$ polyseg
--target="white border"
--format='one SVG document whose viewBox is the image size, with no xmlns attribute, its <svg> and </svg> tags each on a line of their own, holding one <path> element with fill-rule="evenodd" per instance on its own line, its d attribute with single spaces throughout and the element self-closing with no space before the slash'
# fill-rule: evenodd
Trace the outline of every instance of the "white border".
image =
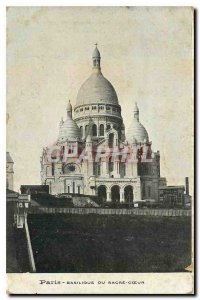
<svg viewBox="0 0 200 300">
<path fill-rule="evenodd" d="M 6 126 L 5 127 L 6 118 L 6 69 L 6 6 L 192 6 L 198 10 L 200 6 L 200 0 L 168 0 L 164 1 L 158 0 L 128 0 L 124 1 L 120 0 L 94 0 L 96 1 L 89 0 L 85 1 L 77 0 L 28 0 L 0 0 L 0 43 L 1 47 L 0 56 L 0 84 L 1 82 L 0 91 L 0 116 L 1 124 L 0 129 L 1 133 L 0 162 L 0 196 L 1 205 L 0 210 L 1 214 L 0 221 L 1 235 L 0 239 L 1 243 L 0 250 L 0 299 L 4 299 L 8 297 L 6 294 L 6 282 L 5 273 L 6 255 L 5 257 L 6 244 L 5 231 L 6 217 L 5 210 L 6 212 L 5 183 L 5 176 L 6 170 L 5 166 L 6 146 L 6 132 L 5 134 Z M 197 43 L 199 36 L 198 24 L 196 24 L 197 37 L 196 42 Z M 198 133 L 196 139 L 196 144 L 199 137 L 199 123 L 196 129 Z M 199 111 L 200 109 L 196 102 L 197 115 L 200 115 Z M 199 80 L 196 80 L 197 91 L 199 87 Z M 196 181 L 197 186 L 200 186 L 199 177 Z M 196 68 L 199 69 L 199 63 L 196 58 L 197 63 Z M 54 296 L 55 299 L 59 297 Z M 196 220 L 199 220 L 198 216 Z M 39 298 L 43 298 L 40 295 Z M 25 299 L 28 297 L 22 297 Z M 196 267 L 198 270 L 198 265 Z M 196 209 L 197 211 L 197 204 Z"/>
<path fill-rule="evenodd" d="M 198 7 L 198 0 L 167 0 L 163 1 L 155 0 L 94 0 L 96 1 L 88 0 L 67 0 L 69 1 L 63 0 L 28 0 L 30 1 L 24 0 L 2 0 L 1 2 L 1 6 L 56 6 L 189 6 Z"/>
</svg>

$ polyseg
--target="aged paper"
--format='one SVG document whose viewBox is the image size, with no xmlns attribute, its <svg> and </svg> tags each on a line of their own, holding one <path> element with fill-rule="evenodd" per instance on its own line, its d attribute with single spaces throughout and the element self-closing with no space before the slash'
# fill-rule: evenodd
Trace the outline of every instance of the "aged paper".
<svg viewBox="0 0 200 300">
<path fill-rule="evenodd" d="M 6 157 L 7 215 L 7 290 L 9 294 L 194 294 L 194 253 L 193 232 L 194 170 L 193 166 L 194 130 L 194 10 L 190 7 L 30 7 L 7 7 L 7 150 Z"/>
</svg>

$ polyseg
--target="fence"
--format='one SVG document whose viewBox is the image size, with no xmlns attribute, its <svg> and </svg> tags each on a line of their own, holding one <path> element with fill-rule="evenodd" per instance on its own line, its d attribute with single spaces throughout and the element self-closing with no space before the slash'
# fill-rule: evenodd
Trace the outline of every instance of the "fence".
<svg viewBox="0 0 200 300">
<path fill-rule="evenodd" d="M 38 214 L 42 213 L 41 214 L 45 213 L 50 214 L 81 214 L 85 215 L 89 214 L 110 215 L 133 215 L 152 216 L 162 216 L 166 217 L 191 216 L 191 210 L 189 209 L 123 209 L 101 208 L 66 208 L 62 208 L 40 207 L 31 207 L 31 208 L 28 213 Z"/>
</svg>

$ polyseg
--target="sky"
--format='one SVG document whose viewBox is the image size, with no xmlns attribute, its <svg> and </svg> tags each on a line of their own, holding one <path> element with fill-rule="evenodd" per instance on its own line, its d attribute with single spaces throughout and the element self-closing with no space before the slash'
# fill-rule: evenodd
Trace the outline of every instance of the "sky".
<svg viewBox="0 0 200 300">
<path fill-rule="evenodd" d="M 57 138 L 60 119 L 66 115 L 66 106 L 69 99 L 74 106 L 78 91 L 81 85 L 90 75 L 92 71 L 92 53 L 96 42 L 101 54 L 101 65 L 103 75 L 111 82 L 115 89 L 122 109 L 122 116 L 127 130 L 133 119 L 134 102 L 137 102 L 140 112 L 140 120 L 147 130 L 154 151 L 160 150 L 161 160 L 161 176 L 166 177 L 168 185 L 183 185 L 185 176 L 190 177 L 190 192 L 193 193 L 193 148 L 194 128 L 193 117 L 194 111 L 193 94 L 193 10 L 189 7 L 61 7 L 8 7 L 7 12 L 7 148 L 14 161 L 14 189 L 18 192 L 21 184 L 40 184 L 40 158 L 43 148 L 55 142 Z"/>
</svg>

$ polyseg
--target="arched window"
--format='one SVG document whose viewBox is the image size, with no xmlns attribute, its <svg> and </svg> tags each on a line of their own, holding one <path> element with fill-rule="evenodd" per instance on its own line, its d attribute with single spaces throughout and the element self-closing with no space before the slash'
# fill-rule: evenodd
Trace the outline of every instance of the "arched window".
<svg viewBox="0 0 200 300">
<path fill-rule="evenodd" d="M 133 202 L 133 187 L 129 185 L 125 187 L 124 190 L 124 198 L 126 203 L 129 203 Z"/>
<path fill-rule="evenodd" d="M 99 134 L 100 136 L 104 136 L 104 125 L 102 123 L 99 128 Z"/>
<path fill-rule="evenodd" d="M 80 125 L 81 137 L 83 137 L 83 127 L 81 126 Z"/>
<path fill-rule="evenodd" d="M 93 124 L 92 129 L 92 134 L 93 136 L 97 136 L 97 125 L 95 124 Z"/>
<path fill-rule="evenodd" d="M 113 147 L 114 139 L 114 134 L 112 133 L 110 134 L 109 135 L 109 147 Z"/>
<path fill-rule="evenodd" d="M 98 192 L 98 196 L 102 204 L 103 203 L 106 201 L 107 197 L 107 191 L 106 186 L 102 185 L 100 185 L 97 190 Z"/>
<path fill-rule="evenodd" d="M 89 125 L 86 125 L 85 128 L 85 135 L 86 137 L 89 133 Z"/>
<path fill-rule="evenodd" d="M 115 185 L 113 187 L 112 185 L 111 192 L 111 196 L 112 202 L 116 203 L 119 202 L 120 202 L 120 190 L 119 186 Z"/>
<path fill-rule="evenodd" d="M 97 176 L 100 176 L 101 174 L 101 161 L 97 162 L 93 162 L 93 174 Z"/>
</svg>

